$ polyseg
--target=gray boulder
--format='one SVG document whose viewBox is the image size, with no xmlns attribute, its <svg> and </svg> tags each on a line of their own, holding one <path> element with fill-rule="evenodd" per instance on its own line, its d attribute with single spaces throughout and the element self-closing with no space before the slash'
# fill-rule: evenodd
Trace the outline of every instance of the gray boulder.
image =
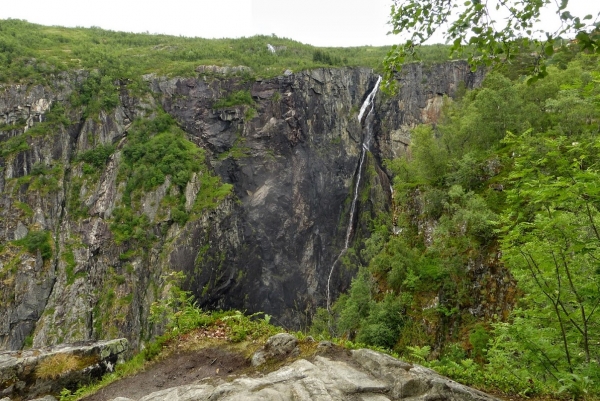
<svg viewBox="0 0 600 401">
<path fill-rule="evenodd" d="M 296 337 L 287 333 L 280 333 L 269 338 L 263 347 L 253 355 L 251 362 L 253 366 L 259 366 L 272 359 L 277 359 L 281 360 L 291 356 L 295 356 L 299 355 L 298 341 Z"/>
</svg>

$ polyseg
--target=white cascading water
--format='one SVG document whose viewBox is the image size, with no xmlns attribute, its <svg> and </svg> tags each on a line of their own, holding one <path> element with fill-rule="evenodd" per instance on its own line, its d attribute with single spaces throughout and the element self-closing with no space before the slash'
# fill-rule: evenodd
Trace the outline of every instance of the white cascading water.
<svg viewBox="0 0 600 401">
<path fill-rule="evenodd" d="M 365 112 L 369 107 L 369 110 L 365 119 L 364 131 L 365 131 L 363 140 L 360 160 L 358 169 L 358 173 L 354 190 L 354 194 L 349 215 L 349 221 L 347 229 L 344 247 L 333 263 L 328 277 L 327 286 L 327 310 L 330 311 L 330 282 L 335 266 L 341 257 L 347 250 L 349 246 L 352 234 L 359 188 L 362 176 L 362 169 L 366 154 L 370 150 L 370 146 L 372 138 L 372 127 L 368 120 L 374 108 L 374 99 L 379 87 L 382 77 L 379 76 L 374 88 L 369 94 L 362 105 L 358 117 L 359 122 L 361 122 Z"/>
</svg>

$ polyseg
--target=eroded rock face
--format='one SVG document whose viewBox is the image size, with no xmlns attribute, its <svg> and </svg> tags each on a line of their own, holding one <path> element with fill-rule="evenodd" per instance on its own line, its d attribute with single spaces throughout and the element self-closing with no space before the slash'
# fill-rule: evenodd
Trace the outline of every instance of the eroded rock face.
<svg viewBox="0 0 600 401">
<path fill-rule="evenodd" d="M 6 85 L 0 88 L 0 125 L 0 146 L 15 148 L 0 158 L 0 243 L 7 244 L 0 251 L 0 349 L 20 349 L 26 342 L 38 347 L 68 342 L 120 337 L 128 337 L 133 348 L 162 329 L 149 321 L 150 305 L 165 295 L 164 275 L 176 269 L 186 276 L 185 288 L 193 291 L 203 308 L 238 308 L 250 312 L 265 311 L 290 328 L 306 324 L 315 307 L 325 305 L 327 283 L 333 262 L 344 245 L 364 132 L 356 114 L 378 78 L 371 70 L 359 68 L 323 69 L 288 74 L 267 80 L 252 81 L 204 68 L 197 77 L 168 79 L 152 76 L 145 77 L 154 95 L 131 95 L 125 82 L 115 82 L 120 94 L 116 108 L 85 117 L 81 108 L 69 107 L 68 98 L 88 76 L 82 71 L 53 77 L 47 86 Z M 193 175 L 182 194 L 173 190 L 170 178 L 140 198 L 140 211 L 149 221 L 148 229 L 157 239 L 141 253 L 137 244 L 117 241 L 110 227 L 115 209 L 121 204 L 125 186 L 119 173 L 130 125 L 137 118 L 152 118 L 160 107 L 172 115 L 195 144 L 207 150 L 207 160 L 223 182 L 232 184 L 234 192 L 209 211 L 181 224 L 175 224 L 163 200 L 169 196 L 185 196 L 185 208 L 189 211 L 202 184 L 202 176 Z M 402 152 L 394 132 L 419 121 L 434 121 L 442 94 L 452 95 L 460 85 L 471 86 L 479 82 L 478 75 L 470 74 L 465 62 L 427 70 L 414 65 L 401 77 L 403 88 L 397 98 L 377 98 L 373 121 L 375 142 L 364 164 L 352 241 L 358 245 L 368 233 L 370 218 L 390 207 L 389 178 L 380 167 L 381 159 Z M 102 168 L 90 175 L 77 160 L 78 154 L 110 144 L 116 149 Z M 50 234 L 51 257 L 25 251 L 13 242 L 39 230 Z M 43 123 L 53 104 L 63 105 L 69 123 L 34 135 L 36 125 Z M 353 272 L 337 268 L 331 276 L 333 298 L 349 286 Z M 217 101 L 242 90 L 252 97 L 252 103 L 218 107 Z"/>
<path fill-rule="evenodd" d="M 319 306 L 324 306 L 328 279 L 333 264 L 343 248 L 362 145 L 365 133 L 357 113 L 378 77 L 369 69 L 349 68 L 345 69 L 318 69 L 255 82 L 244 82 L 234 78 L 217 79 L 207 74 L 194 79 L 150 79 L 151 89 L 160 95 L 160 101 L 165 110 L 175 117 L 196 142 L 211 152 L 211 164 L 224 181 L 232 184 L 243 214 L 240 229 L 244 234 L 245 246 L 254 250 L 247 257 L 236 262 L 226 258 L 222 268 L 207 264 L 199 271 L 189 263 L 179 265 L 190 279 L 190 287 L 206 307 L 223 307 L 225 298 L 228 305 L 241 305 L 250 311 L 260 310 L 273 315 L 285 326 L 298 326 Z M 473 74 L 465 62 L 457 62 L 428 70 L 419 65 L 410 66 L 400 77 L 401 90 L 395 98 L 377 101 L 373 125 L 375 141 L 365 164 L 359 190 L 361 194 L 351 245 L 358 244 L 368 233 L 370 219 L 382 212 L 388 211 L 391 199 L 389 178 L 380 166 L 381 160 L 401 154 L 411 138 L 404 133 L 406 144 L 396 141 L 395 132 L 406 131 L 420 121 L 434 121 L 439 114 L 442 96 L 453 96 L 459 87 L 467 88 L 479 85 L 484 73 Z M 239 91 L 249 91 L 255 103 L 251 106 L 235 106 L 213 109 L 214 102 L 223 94 Z M 332 299 L 348 288 L 353 273 L 336 268 L 331 276 Z M 241 279 L 241 292 L 226 291 L 237 274 Z"/>
</svg>

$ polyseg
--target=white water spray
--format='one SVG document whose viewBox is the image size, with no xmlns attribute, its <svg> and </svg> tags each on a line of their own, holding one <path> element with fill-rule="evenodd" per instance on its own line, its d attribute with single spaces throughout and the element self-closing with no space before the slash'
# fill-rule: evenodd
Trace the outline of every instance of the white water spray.
<svg viewBox="0 0 600 401">
<path fill-rule="evenodd" d="M 352 235 L 359 188 L 362 176 L 362 169 L 366 154 L 370 149 L 370 145 L 372 137 L 372 129 L 371 124 L 367 121 L 374 108 L 374 99 L 379 87 L 382 77 L 379 76 L 374 88 L 367 97 L 361 107 L 358 117 L 359 122 L 362 122 L 362 118 L 366 110 L 370 107 L 369 111 L 365 119 L 365 124 L 364 128 L 365 132 L 361 150 L 361 154 L 353 197 L 349 217 L 349 221 L 347 229 L 344 247 L 333 263 L 328 277 L 327 286 L 327 310 L 331 313 L 330 304 L 331 300 L 330 293 L 330 284 L 333 271 L 340 258 L 348 249 Z"/>
</svg>

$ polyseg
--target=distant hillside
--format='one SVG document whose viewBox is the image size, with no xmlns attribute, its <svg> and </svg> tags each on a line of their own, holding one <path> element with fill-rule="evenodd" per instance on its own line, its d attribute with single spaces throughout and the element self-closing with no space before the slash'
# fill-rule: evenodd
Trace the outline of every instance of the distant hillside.
<svg viewBox="0 0 600 401">
<path fill-rule="evenodd" d="M 381 63 L 389 47 L 318 48 L 289 39 L 272 36 L 256 36 L 238 39 L 208 39 L 118 32 L 94 28 L 77 28 L 49 27 L 18 20 L 0 20 L 0 82 L 13 82 L 26 79 L 41 80 L 44 73 L 78 69 L 101 69 L 103 73 L 118 72 L 119 78 L 134 77 L 149 73 L 171 76 L 185 76 L 194 75 L 194 68 L 199 65 L 237 66 L 242 65 L 251 67 L 253 77 L 270 77 L 282 74 L 287 69 L 297 71 L 327 66 L 362 66 L 381 70 Z M 425 49 L 422 56 L 424 61 L 443 61 L 447 59 L 447 46 L 433 45 Z M 276 51 L 270 51 L 268 44 Z"/>
</svg>

